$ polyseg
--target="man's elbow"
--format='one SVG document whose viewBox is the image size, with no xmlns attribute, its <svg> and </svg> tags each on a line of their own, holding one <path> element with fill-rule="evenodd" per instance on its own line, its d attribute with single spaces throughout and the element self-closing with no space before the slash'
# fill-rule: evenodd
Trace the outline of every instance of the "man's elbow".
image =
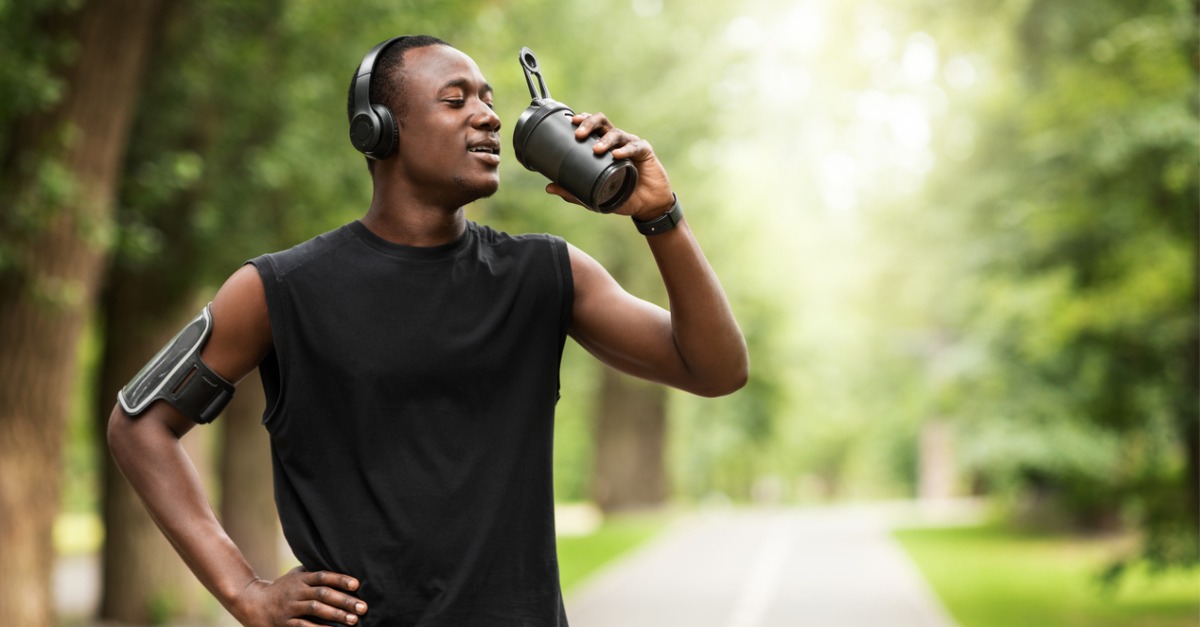
<svg viewBox="0 0 1200 627">
<path fill-rule="evenodd" d="M 116 462 L 120 465 L 124 455 L 129 447 L 131 420 L 118 403 L 113 409 L 108 420 L 106 431 L 106 439 L 109 450 Z"/>
<path fill-rule="evenodd" d="M 711 377 L 696 389 L 692 390 L 693 393 L 703 397 L 712 398 L 729 395 L 741 389 L 747 384 L 750 372 L 748 359 L 743 359 L 738 362 L 716 376 Z"/>
<path fill-rule="evenodd" d="M 154 447 L 152 430 L 147 430 L 147 416 L 141 416 L 135 419 L 125 412 L 121 405 L 117 404 L 113 409 L 108 420 L 106 431 L 106 439 L 109 451 L 118 468 L 125 472 L 130 465 L 136 463 L 145 456 L 147 450 Z"/>
<path fill-rule="evenodd" d="M 730 378 L 722 385 L 714 387 L 709 397 L 718 397 L 732 394 L 743 388 L 747 384 L 749 376 L 748 370 L 744 370 L 735 376 Z"/>
</svg>

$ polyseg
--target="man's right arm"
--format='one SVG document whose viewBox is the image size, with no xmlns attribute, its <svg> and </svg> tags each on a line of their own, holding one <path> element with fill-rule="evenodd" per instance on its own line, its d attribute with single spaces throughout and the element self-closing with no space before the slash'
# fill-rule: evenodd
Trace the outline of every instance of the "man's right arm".
<svg viewBox="0 0 1200 627">
<path fill-rule="evenodd" d="M 365 603 L 341 591 L 356 591 L 359 582 L 344 574 L 295 570 L 271 582 L 259 578 L 218 521 L 210 505 L 201 478 L 179 441 L 196 424 L 167 403 L 159 400 L 137 417 L 129 417 L 118 404 L 109 418 L 107 438 L 116 463 L 145 504 L 154 520 L 199 580 L 242 624 L 256 626 L 316 626 L 301 617 L 312 616 L 353 625 L 366 610 Z M 262 281 L 256 269 L 248 264 L 234 273 L 216 295 L 212 304 L 213 330 L 201 357 L 213 371 L 230 381 L 239 381 L 257 365 L 271 348 L 272 336 Z"/>
</svg>

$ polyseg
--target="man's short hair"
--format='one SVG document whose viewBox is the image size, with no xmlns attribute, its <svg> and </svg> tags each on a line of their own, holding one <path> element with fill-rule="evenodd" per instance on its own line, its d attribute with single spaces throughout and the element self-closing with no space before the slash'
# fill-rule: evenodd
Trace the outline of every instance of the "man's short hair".
<svg viewBox="0 0 1200 627">
<path fill-rule="evenodd" d="M 370 103 L 386 105 L 392 112 L 397 121 L 404 119 L 408 109 L 404 85 L 404 70 L 403 57 L 408 50 L 435 45 L 451 45 L 441 39 L 427 35 L 412 35 L 401 37 L 387 46 L 377 59 L 371 77 L 369 91 Z M 355 80 L 358 66 L 352 75 L 347 98 L 347 121 L 353 118 Z M 373 172 L 373 159 L 367 158 L 368 169 Z"/>
</svg>

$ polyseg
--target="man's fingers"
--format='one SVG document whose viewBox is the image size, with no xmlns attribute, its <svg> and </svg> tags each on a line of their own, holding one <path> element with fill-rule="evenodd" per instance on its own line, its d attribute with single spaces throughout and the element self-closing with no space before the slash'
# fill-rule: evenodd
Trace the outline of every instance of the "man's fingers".
<svg viewBox="0 0 1200 627">
<path fill-rule="evenodd" d="M 284 623 L 286 627 L 321 627 L 311 622 L 300 618 L 292 618 Z"/>
<path fill-rule="evenodd" d="M 306 601 L 296 601 L 291 612 L 295 615 L 313 617 L 342 624 L 351 625 L 358 624 L 361 615 L 343 610 L 314 599 Z"/>
<path fill-rule="evenodd" d="M 642 160 L 653 154 L 653 150 L 651 146 L 647 141 L 634 136 L 630 135 L 630 140 L 612 151 L 612 156 L 616 159 L 622 159 L 627 158 L 636 161 Z"/>
<path fill-rule="evenodd" d="M 357 590 L 359 584 L 357 580 L 349 576 L 327 571 L 315 571 L 307 574 L 304 578 L 304 582 L 309 585 L 314 587 L 321 586 L 328 586 L 344 590 L 352 591 Z"/>
<path fill-rule="evenodd" d="M 581 140 L 596 132 L 606 133 L 614 127 L 605 114 L 601 113 L 592 114 L 588 113 L 579 113 L 573 117 L 572 122 L 578 125 L 575 132 L 576 137 Z"/>
<path fill-rule="evenodd" d="M 368 609 L 364 602 L 341 590 L 356 590 L 360 583 L 352 577 L 327 571 L 302 573 L 302 581 L 307 588 L 294 603 L 292 612 L 293 616 L 309 616 L 348 625 L 358 624 L 360 618 Z M 296 625 L 306 625 L 311 624 L 302 620 Z"/>
<path fill-rule="evenodd" d="M 597 155 L 611 150 L 614 158 L 628 158 L 636 160 L 644 160 L 654 153 L 650 144 L 636 135 L 624 131 L 614 126 L 604 113 L 591 114 L 587 113 L 579 113 L 574 116 L 572 122 L 577 125 L 575 135 L 577 139 L 582 140 L 594 134 L 599 137 L 592 149 Z"/>
<path fill-rule="evenodd" d="M 312 588 L 316 600 L 322 603 L 362 615 L 366 610 L 366 604 L 358 599 L 329 587 Z"/>
<path fill-rule="evenodd" d="M 618 148 L 637 142 L 641 139 L 636 136 L 616 128 L 612 128 L 598 139 L 593 148 L 594 152 L 601 154 L 611 149 Z"/>
<path fill-rule="evenodd" d="M 547 193 L 559 196 L 559 197 L 568 202 L 575 204 L 582 205 L 582 203 L 573 195 L 564 188 L 556 183 L 549 183 L 546 188 Z"/>
</svg>

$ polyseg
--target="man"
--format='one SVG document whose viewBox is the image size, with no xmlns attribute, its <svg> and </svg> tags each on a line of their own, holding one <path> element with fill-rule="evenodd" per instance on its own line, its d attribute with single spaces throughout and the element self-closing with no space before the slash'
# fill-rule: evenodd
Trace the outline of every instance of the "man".
<svg viewBox="0 0 1200 627">
<path fill-rule="evenodd" d="M 192 374 L 152 394 L 139 392 L 176 350 L 163 351 L 125 390 L 109 422 L 108 437 L 114 457 L 167 537 L 204 585 L 245 625 L 565 625 L 555 552 L 550 453 L 559 361 L 567 334 L 606 364 L 627 373 L 710 397 L 740 389 L 749 373 L 745 344 L 720 286 L 680 213 L 665 172 L 646 141 L 615 128 L 603 114 L 574 116 L 578 139 L 601 134 L 594 151 L 633 160 L 640 176 L 634 194 L 617 212 L 660 227 L 646 239 L 668 289 L 670 312 L 627 294 L 598 262 L 554 236 L 509 236 L 465 220 L 463 206 L 497 191 L 501 122 L 492 108 L 492 90 L 471 58 L 439 40 L 424 36 L 393 39 L 370 54 L 370 106 L 387 106 L 395 121 L 394 146 L 367 148 L 355 113 L 365 108 L 351 92 L 352 139 L 370 158 L 374 198 L 362 219 L 286 251 L 257 258 L 230 276 L 204 314 L 175 345 L 195 346 L 194 378 L 213 385 L 212 400 L 187 401 Z M 277 502 L 287 539 L 302 566 L 271 582 L 257 576 L 220 526 L 179 440 L 198 421 L 210 420 L 228 394 L 223 388 L 260 366 L 269 404 L 263 420 L 271 435 Z M 552 183 L 546 190 L 572 201 L 568 192 Z M 184 370 L 173 365 L 166 379 Z"/>
</svg>

